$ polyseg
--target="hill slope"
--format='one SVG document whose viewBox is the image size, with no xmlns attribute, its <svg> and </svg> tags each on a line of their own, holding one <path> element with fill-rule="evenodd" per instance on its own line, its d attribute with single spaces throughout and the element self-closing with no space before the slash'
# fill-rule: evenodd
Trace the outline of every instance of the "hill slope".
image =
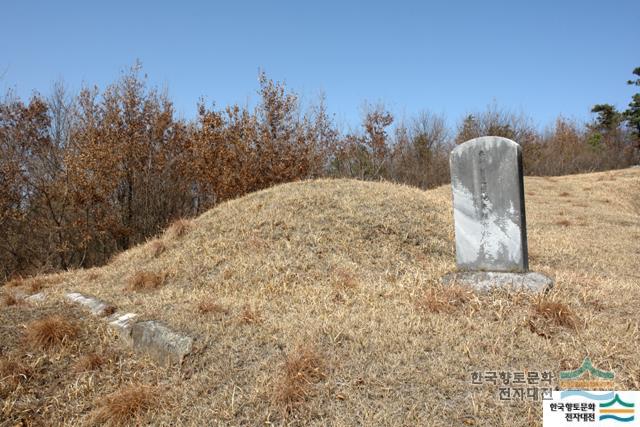
<svg viewBox="0 0 640 427">
<path fill-rule="evenodd" d="M 472 371 L 553 371 L 576 368 L 588 354 L 598 368 L 615 370 L 618 389 L 640 389 L 640 357 L 636 351 L 640 328 L 637 260 L 640 255 L 640 168 L 554 178 L 525 178 L 526 202 L 531 269 L 555 277 L 557 285 L 547 298 L 501 292 L 485 295 L 440 287 L 438 278 L 455 267 L 450 187 L 426 191 L 392 184 L 339 180 L 319 180 L 282 185 L 223 204 L 192 221 L 174 226 L 159 238 L 119 255 L 106 267 L 35 279 L 44 285 L 48 300 L 39 306 L 20 304 L 2 308 L 0 315 L 4 365 L 34 352 L 16 330 L 16 325 L 31 327 L 29 320 L 64 310 L 80 327 L 76 344 L 36 352 L 59 369 L 54 386 L 39 396 L 32 388 L 53 381 L 27 358 L 32 375 L 18 387 L 1 391 L 3 417 L 14 422 L 22 418 L 73 424 L 103 421 L 103 397 L 129 383 L 152 386 L 158 407 L 131 413 L 141 422 L 183 424 L 255 424 L 287 422 L 324 425 L 456 425 L 460 424 L 519 425 L 541 424 L 540 402 L 500 402 L 496 385 L 471 385 Z M 63 293 L 77 291 L 96 296 L 150 319 L 158 319 L 195 338 L 196 350 L 180 369 L 165 370 L 124 348 L 111 331 L 63 304 Z M 66 370 L 91 351 L 107 354 L 99 370 L 80 373 Z M 48 410 L 35 411 L 34 401 Z M 33 281 L 17 284 L 25 290 Z M 135 290 L 137 285 L 154 289 Z"/>
</svg>

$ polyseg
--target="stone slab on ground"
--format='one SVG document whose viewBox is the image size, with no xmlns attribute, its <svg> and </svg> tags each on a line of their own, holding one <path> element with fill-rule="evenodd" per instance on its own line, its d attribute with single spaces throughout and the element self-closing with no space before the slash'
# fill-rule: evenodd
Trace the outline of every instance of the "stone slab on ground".
<svg viewBox="0 0 640 427">
<path fill-rule="evenodd" d="M 192 351 L 193 338 L 175 333 L 161 323 L 155 320 L 139 321 L 137 313 L 113 313 L 115 306 L 94 297 L 88 296 L 75 292 L 64 295 L 68 300 L 88 308 L 93 315 L 100 317 L 107 321 L 109 325 L 116 330 L 123 341 L 135 350 L 148 355 L 159 364 L 164 365 L 181 364 L 185 356 Z"/>
<path fill-rule="evenodd" d="M 89 309 L 93 315 L 101 317 L 110 315 L 115 312 L 115 306 L 98 299 L 90 296 L 86 296 L 76 292 L 66 293 L 65 297 L 70 301 L 77 303 Z"/>
<path fill-rule="evenodd" d="M 176 363 L 181 364 L 185 356 L 191 352 L 193 342 L 192 338 L 180 335 L 172 331 L 158 321 L 151 320 L 147 321 L 136 322 L 132 325 L 131 334 L 133 344 L 133 348 L 139 351 L 143 351 L 149 355 L 157 362 L 164 365 L 170 365 Z"/>
<path fill-rule="evenodd" d="M 519 273 L 507 272 L 492 272 L 471 271 L 467 272 L 454 272 L 443 276 L 441 280 L 443 284 L 457 284 L 470 287 L 478 291 L 485 292 L 495 288 L 515 290 L 521 290 L 537 292 L 546 292 L 552 287 L 554 283 L 552 279 L 540 273 L 534 272 Z"/>
<path fill-rule="evenodd" d="M 38 292 L 38 293 L 24 297 L 24 300 L 30 303 L 36 303 L 36 304 L 44 302 L 46 299 L 46 294 L 43 292 Z"/>
<path fill-rule="evenodd" d="M 136 321 L 138 315 L 134 313 L 115 313 L 108 318 L 109 326 L 116 330 L 123 341 L 130 346 L 134 346 L 131 338 L 131 330 L 133 325 Z"/>
</svg>

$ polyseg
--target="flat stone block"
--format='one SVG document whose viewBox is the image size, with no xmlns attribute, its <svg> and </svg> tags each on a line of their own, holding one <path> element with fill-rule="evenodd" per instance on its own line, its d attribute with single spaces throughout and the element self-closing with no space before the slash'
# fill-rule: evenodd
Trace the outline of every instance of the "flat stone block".
<svg viewBox="0 0 640 427">
<path fill-rule="evenodd" d="M 132 313 L 115 313 L 108 318 L 109 326 L 116 330 L 121 338 L 124 342 L 131 346 L 132 344 L 131 333 L 132 327 L 138 314 Z"/>
<path fill-rule="evenodd" d="M 24 300 L 31 303 L 40 303 L 45 301 L 46 297 L 45 293 L 44 292 L 40 292 L 26 297 L 25 296 Z"/>
<path fill-rule="evenodd" d="M 65 297 L 70 301 L 77 303 L 85 307 L 90 310 L 93 315 L 101 317 L 113 314 L 115 310 L 114 306 L 98 299 L 90 296 L 86 296 L 76 292 L 66 293 Z"/>
<path fill-rule="evenodd" d="M 177 363 L 181 364 L 184 357 L 191 352 L 193 342 L 192 338 L 175 333 L 159 322 L 152 320 L 139 322 L 137 313 L 114 313 L 114 306 L 101 300 L 75 292 L 66 294 L 66 298 L 71 301 L 82 305 L 90 310 L 94 315 L 102 317 L 108 323 L 110 327 L 116 330 L 122 340 L 136 351 L 147 354 L 158 363 L 167 366 Z"/>
<path fill-rule="evenodd" d="M 184 357 L 191 352 L 193 342 L 192 338 L 180 335 L 170 330 L 159 322 L 151 320 L 138 322 L 133 324 L 131 330 L 131 338 L 134 349 L 148 354 L 157 362 L 164 365 L 170 365 L 176 363 L 181 364 Z"/>
<path fill-rule="evenodd" d="M 504 288 L 512 290 L 524 290 L 538 293 L 548 291 L 553 285 L 553 280 L 545 275 L 535 272 L 518 273 L 506 272 L 483 272 L 471 271 L 469 272 L 455 272 L 446 274 L 441 280 L 443 284 L 457 284 L 470 287 L 475 290 L 483 292 L 488 291 L 494 288 Z"/>
</svg>

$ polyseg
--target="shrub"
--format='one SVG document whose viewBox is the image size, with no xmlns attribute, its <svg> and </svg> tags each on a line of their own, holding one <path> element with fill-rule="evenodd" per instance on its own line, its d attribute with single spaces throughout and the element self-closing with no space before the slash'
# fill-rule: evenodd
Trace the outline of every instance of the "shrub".
<svg viewBox="0 0 640 427">
<path fill-rule="evenodd" d="M 129 425 L 132 421 L 136 421 L 145 414 L 160 407 L 164 400 L 158 388 L 139 384 L 131 384 L 122 387 L 116 391 L 101 398 L 96 409 L 93 411 L 93 420 L 96 424 Z"/>
<path fill-rule="evenodd" d="M 285 363 L 281 366 L 280 376 L 275 383 L 272 396 L 272 401 L 285 415 L 289 414 L 301 406 L 308 398 L 311 392 L 312 385 L 319 382 L 325 378 L 325 364 L 323 358 L 315 348 L 308 346 L 300 346 L 287 356 Z"/>
<path fill-rule="evenodd" d="M 25 337 L 28 344 L 33 347 L 48 348 L 59 345 L 65 344 L 77 337 L 79 331 L 77 326 L 60 316 L 51 316 L 46 318 L 30 322 L 26 327 L 26 332 Z"/>
<path fill-rule="evenodd" d="M 165 283 L 167 277 L 166 273 L 159 274 L 159 273 L 144 271 L 139 271 L 129 278 L 128 283 L 126 289 L 130 291 L 147 291 L 157 289 Z"/>
</svg>

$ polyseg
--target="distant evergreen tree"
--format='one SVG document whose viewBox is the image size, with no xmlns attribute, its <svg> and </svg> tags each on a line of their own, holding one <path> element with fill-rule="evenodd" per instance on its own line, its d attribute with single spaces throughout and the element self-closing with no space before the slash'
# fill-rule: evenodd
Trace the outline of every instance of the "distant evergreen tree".
<svg viewBox="0 0 640 427">
<path fill-rule="evenodd" d="M 640 93 L 637 93 L 632 96 L 632 100 L 629 105 L 629 108 L 623 112 L 624 119 L 626 120 L 628 126 L 636 138 L 638 147 L 640 150 Z M 640 67 L 636 67 L 633 71 L 633 74 L 639 78 L 632 80 L 628 80 L 628 85 L 640 86 Z"/>
</svg>

